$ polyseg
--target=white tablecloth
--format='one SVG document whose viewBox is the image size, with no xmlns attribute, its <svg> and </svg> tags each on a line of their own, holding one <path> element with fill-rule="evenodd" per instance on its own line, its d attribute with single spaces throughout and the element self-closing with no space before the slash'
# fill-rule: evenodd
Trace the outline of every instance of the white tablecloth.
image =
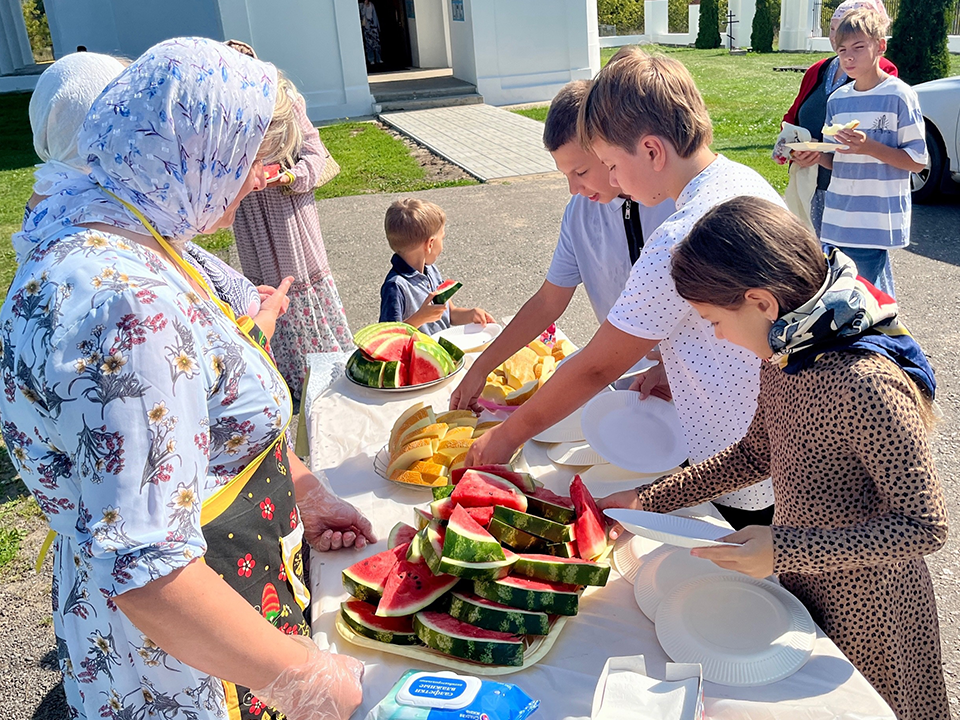
<svg viewBox="0 0 960 720">
<path fill-rule="evenodd" d="M 353 718 L 359 720 L 386 695 L 401 674 L 415 665 L 403 657 L 353 646 L 338 636 L 333 624 L 341 601 L 348 598 L 341 585 L 341 571 L 361 557 L 386 549 L 385 537 L 398 520 L 414 525 L 413 507 L 432 500 L 430 489 L 407 488 L 380 478 L 373 470 L 373 457 L 386 442 L 394 420 L 412 403 L 420 401 L 444 411 L 458 377 L 422 392 L 388 394 L 357 387 L 341 376 L 318 394 L 302 420 L 308 422 L 311 467 L 326 472 L 335 491 L 352 502 L 371 519 L 382 541 L 371 549 L 313 554 L 311 565 L 313 629 L 318 643 L 358 657 L 365 663 L 364 702 Z M 634 599 L 632 585 L 613 572 L 606 587 L 588 589 L 581 599 L 579 614 L 568 621 L 552 650 L 535 666 L 499 679 L 516 684 L 542 704 L 535 718 L 589 718 L 594 689 L 607 657 L 644 654 L 650 674 L 661 677 L 667 657 L 659 645 L 653 624 L 641 613 Z M 705 711 L 709 718 L 765 720 L 825 720 L 835 718 L 895 720 L 890 708 L 828 638 L 818 631 L 813 656 L 799 672 L 777 683 L 755 688 L 737 688 L 705 683 Z M 524 453 L 532 471 L 552 490 L 559 492 L 566 490 L 574 470 L 551 466 L 541 446 L 531 443 Z M 602 487 L 590 487 L 593 494 L 602 495 L 624 488 L 605 482 Z"/>
</svg>

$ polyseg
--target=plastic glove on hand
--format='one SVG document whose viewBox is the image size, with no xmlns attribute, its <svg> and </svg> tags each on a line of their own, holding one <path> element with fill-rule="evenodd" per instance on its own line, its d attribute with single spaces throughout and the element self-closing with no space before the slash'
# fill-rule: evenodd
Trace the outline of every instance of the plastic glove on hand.
<svg viewBox="0 0 960 720">
<path fill-rule="evenodd" d="M 378 540 L 373 530 L 370 521 L 351 504 L 338 497 L 321 481 L 315 477 L 308 490 L 297 493 L 297 502 L 304 525 L 304 538 L 313 549 L 322 552 L 354 546 L 359 549 Z"/>
</svg>

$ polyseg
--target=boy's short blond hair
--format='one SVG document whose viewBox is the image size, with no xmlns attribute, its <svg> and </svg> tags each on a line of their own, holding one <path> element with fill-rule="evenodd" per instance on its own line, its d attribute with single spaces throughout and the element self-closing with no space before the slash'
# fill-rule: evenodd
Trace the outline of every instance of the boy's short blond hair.
<svg viewBox="0 0 960 720">
<path fill-rule="evenodd" d="M 395 201 L 388 207 L 384 222 L 384 229 L 391 249 L 398 253 L 415 248 L 438 234 L 445 224 L 446 218 L 444 211 L 436 204 L 414 198 L 403 198 Z"/>
<path fill-rule="evenodd" d="M 598 138 L 609 144 L 634 153 L 638 142 L 644 135 L 655 135 L 668 141 L 682 158 L 687 158 L 712 142 L 712 125 L 703 100 L 689 72 L 680 62 L 661 55 L 651 55 L 634 46 L 621 49 L 600 72 L 581 108 L 578 120 L 578 138 L 586 149 Z"/>
<path fill-rule="evenodd" d="M 866 8 L 860 8 L 849 12 L 843 16 L 835 32 L 835 40 L 838 46 L 844 41 L 852 36 L 861 34 L 877 42 L 885 38 L 889 23 L 876 11 Z"/>
</svg>

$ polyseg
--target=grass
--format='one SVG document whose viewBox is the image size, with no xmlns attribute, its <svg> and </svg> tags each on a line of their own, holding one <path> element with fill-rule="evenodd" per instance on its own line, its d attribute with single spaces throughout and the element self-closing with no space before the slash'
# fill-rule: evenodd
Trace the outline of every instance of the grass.
<svg viewBox="0 0 960 720">
<path fill-rule="evenodd" d="M 770 157 L 774 141 L 779 133 L 782 117 L 796 96 L 803 75 L 792 72 L 774 72 L 773 67 L 790 66 L 808 66 L 827 54 L 795 53 L 749 54 L 741 56 L 732 56 L 725 50 L 705 50 L 660 46 L 651 46 L 644 49 L 663 53 L 682 62 L 692 74 L 703 96 L 712 120 L 714 129 L 713 149 L 736 161 L 754 168 L 782 193 L 788 181 L 786 166 L 778 166 Z M 547 106 L 519 110 L 515 112 L 542 122 L 546 118 Z M 950 75 L 960 75 L 960 55 L 951 55 Z M 602 48 L 601 63 L 606 64 L 618 48 Z"/>
</svg>

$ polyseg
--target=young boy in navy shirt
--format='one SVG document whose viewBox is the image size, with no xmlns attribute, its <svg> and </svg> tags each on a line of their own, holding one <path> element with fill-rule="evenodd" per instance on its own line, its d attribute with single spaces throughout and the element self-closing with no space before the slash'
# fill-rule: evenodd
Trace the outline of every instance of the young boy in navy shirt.
<svg viewBox="0 0 960 720">
<path fill-rule="evenodd" d="M 392 268 L 381 287 L 381 299 L 380 322 L 405 322 L 431 335 L 454 325 L 474 323 L 487 324 L 495 321 L 490 314 L 479 308 L 459 308 L 449 301 L 444 304 L 433 304 L 437 289 L 443 281 L 442 275 L 434 264 L 443 250 L 446 217 L 444 211 L 435 204 L 412 197 L 393 201 L 385 216 L 384 227 L 388 242 L 394 254 L 391 260 Z"/>
</svg>

